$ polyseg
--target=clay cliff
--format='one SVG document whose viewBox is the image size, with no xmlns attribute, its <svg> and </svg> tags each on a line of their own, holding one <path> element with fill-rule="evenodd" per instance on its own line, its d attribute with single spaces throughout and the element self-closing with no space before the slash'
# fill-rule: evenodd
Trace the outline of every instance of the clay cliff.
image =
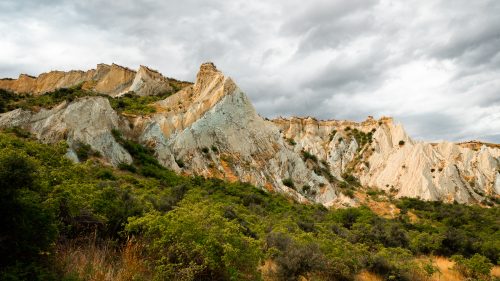
<svg viewBox="0 0 500 281">
<path fill-rule="evenodd" d="M 141 65 L 137 71 L 114 64 L 110 65 L 104 64 L 98 64 L 96 68 L 86 71 L 71 71 L 67 72 L 59 71 L 53 71 L 41 74 L 37 77 L 21 74 L 18 79 L 0 79 L 0 89 L 8 90 L 17 93 L 26 93 L 36 95 L 40 95 L 54 90 L 60 88 L 68 88 L 82 83 L 82 88 L 111 96 L 118 96 L 126 93 L 132 91 L 139 95 L 150 95 L 162 92 L 167 92 L 172 90 L 172 86 L 169 80 L 158 72 Z"/>
<path fill-rule="evenodd" d="M 411 139 L 406 133 L 402 125 L 395 123 L 393 119 L 384 117 L 377 121 L 370 117 L 367 120 L 359 123 L 347 121 L 319 121 L 312 118 L 303 118 L 277 119 L 272 121 L 283 130 L 283 135 L 297 143 L 297 150 L 304 149 L 330 164 L 332 174 L 339 179 L 354 174 L 363 186 L 384 190 L 398 197 L 409 197 L 450 202 L 456 201 L 461 203 L 480 202 L 489 196 L 496 196 L 500 194 L 500 150 L 498 145 L 475 142 L 457 144 L 449 142 L 435 143 L 428 143 Z"/>
<path fill-rule="evenodd" d="M 120 130 L 125 137 L 152 148 L 161 164 L 178 172 L 249 182 L 266 190 L 281 192 L 301 202 L 317 202 L 327 206 L 356 204 L 357 199 L 343 195 L 347 182 L 358 189 L 374 188 L 385 190 L 396 197 L 407 196 L 430 200 L 457 201 L 463 203 L 479 203 L 500 195 L 500 150 L 498 146 L 479 143 L 429 143 L 414 141 L 405 132 L 401 124 L 397 124 L 391 118 L 369 119 L 361 123 L 334 120 L 320 121 L 313 118 L 298 118 L 266 120 L 258 115 L 248 98 L 230 77 L 223 74 L 210 62 L 201 65 L 194 84 L 184 83 L 176 93 L 153 104 L 157 112 L 146 115 L 118 114 L 105 97 L 86 97 L 35 112 L 18 109 L 0 115 L 0 127 L 18 126 L 30 131 L 43 142 L 53 143 L 64 140 L 69 144 L 68 157 L 78 162 L 75 150 L 79 145 L 86 144 L 99 153 L 103 159 L 113 165 L 132 162 L 131 156 L 113 137 L 113 130 Z M 116 65 L 99 65 L 95 70 L 62 72 L 53 71 L 35 78 L 22 75 L 16 80 L 0 80 L 0 88 L 19 93 L 30 93 L 37 95 L 62 87 L 69 87 L 82 83 L 83 88 L 115 97 L 132 91 L 138 95 L 154 95 L 180 87 L 173 80 L 142 66 L 136 72 Z"/>
</svg>

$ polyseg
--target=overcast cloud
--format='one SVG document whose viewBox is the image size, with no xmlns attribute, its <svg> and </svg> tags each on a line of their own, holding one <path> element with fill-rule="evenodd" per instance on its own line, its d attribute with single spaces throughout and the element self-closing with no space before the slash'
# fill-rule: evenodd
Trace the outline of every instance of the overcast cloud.
<svg viewBox="0 0 500 281">
<path fill-rule="evenodd" d="M 260 115 L 269 117 L 299 115 L 308 115 L 323 119 L 351 119 L 360 121 L 369 116 L 392 116 L 403 123 L 410 135 L 418 139 L 433 140 L 455 140 L 478 139 L 500 143 L 500 0 L 420 0 L 392 1 L 388 0 L 310 1 L 285 0 L 277 1 L 219 0 L 215 1 L 107 0 L 68 1 L 58 0 L 0 0 L 0 77 L 17 77 L 20 72 L 35 75 L 51 70 L 90 69 L 98 63 L 115 63 L 134 68 L 144 64 L 158 70 L 167 76 L 193 81 L 200 63 L 212 60 L 222 71 L 231 76 L 250 97 Z"/>
</svg>

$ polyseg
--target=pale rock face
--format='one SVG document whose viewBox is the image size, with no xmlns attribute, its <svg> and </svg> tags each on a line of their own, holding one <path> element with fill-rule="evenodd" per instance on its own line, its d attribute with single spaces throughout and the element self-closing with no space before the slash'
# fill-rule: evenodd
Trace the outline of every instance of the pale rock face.
<svg viewBox="0 0 500 281">
<path fill-rule="evenodd" d="M 169 82 L 167 78 L 162 75 L 158 72 L 141 65 L 138 71 L 135 76 L 133 81 L 131 85 L 128 89 L 128 91 L 132 91 L 141 96 L 146 96 L 153 95 L 164 92 L 168 92 L 172 91 L 172 87 Z"/>
<path fill-rule="evenodd" d="M 181 168 L 170 159 L 180 159 L 185 165 L 181 171 L 193 174 L 223 178 L 230 181 L 237 180 L 248 182 L 261 187 L 286 193 L 299 201 L 317 201 L 330 206 L 338 199 L 336 189 L 324 178 L 313 173 L 295 151 L 285 143 L 279 130 L 273 123 L 266 121 L 259 116 L 244 93 L 238 88 L 230 78 L 225 76 L 210 63 L 201 65 L 195 84 L 156 104 L 158 113 L 147 117 L 138 117 L 131 122 L 135 125 L 133 135 L 140 135 L 143 142 L 152 144 L 158 154 L 163 153 L 168 154 L 167 160 L 161 163 L 176 170 Z M 287 178 L 291 178 L 295 184 L 296 190 L 286 187 L 282 180 Z M 310 186 L 310 190 L 306 192 L 301 190 L 304 185 Z M 150 128 L 155 128 L 152 135 Z"/>
<path fill-rule="evenodd" d="M 162 165 L 178 172 L 248 182 L 265 189 L 284 193 L 300 202 L 315 202 L 330 206 L 352 206 L 357 204 L 356 200 L 343 195 L 337 185 L 347 174 L 357 177 L 363 186 L 385 190 L 398 197 L 417 197 L 427 200 L 457 201 L 463 203 L 481 202 L 486 196 L 500 195 L 500 145 L 471 142 L 459 144 L 444 142 L 436 144 L 411 140 L 401 125 L 386 117 L 376 120 L 371 117 L 361 123 L 333 120 L 319 121 L 311 117 L 265 120 L 258 115 L 247 97 L 230 78 L 221 73 L 211 62 L 201 66 L 195 82 L 163 100 L 155 103 L 156 113 L 145 116 L 119 115 L 111 108 L 107 99 L 100 97 L 89 97 L 76 100 L 69 104 L 63 103 L 52 109 L 34 112 L 17 109 L 0 115 L 0 127 L 20 126 L 30 131 L 43 142 L 53 143 L 65 139 L 69 145 L 68 158 L 78 161 L 74 148 L 81 142 L 88 144 L 113 165 L 132 162 L 132 158 L 125 149 L 118 144 L 111 133 L 113 129 L 120 129 L 126 137 L 154 149 L 156 157 Z M 22 75 L 16 80 L 0 80 L 0 87 L 19 92 L 43 93 L 57 88 L 71 86 L 83 82 L 83 87 L 113 96 L 118 96 L 133 91 L 140 95 L 152 95 L 173 90 L 170 80 L 142 65 L 137 72 L 114 65 L 99 65 L 94 71 L 49 72 L 36 78 Z M 303 152 L 315 155 L 319 161 L 303 160 Z M 283 179 L 292 179 L 295 188 L 284 186 Z M 327 169 L 336 180 L 318 170 L 318 165 Z"/>
<path fill-rule="evenodd" d="M 297 118 L 272 120 L 285 132 L 286 137 L 294 140 L 299 147 L 295 150 L 303 149 L 315 155 L 320 159 L 328 162 L 333 175 L 340 180 L 342 173 L 349 173 L 358 177 L 362 185 L 381 189 L 395 193 L 399 197 L 417 197 L 426 200 L 441 200 L 449 202 L 456 201 L 462 203 L 469 203 L 482 201 L 485 196 L 499 194 L 500 147 L 496 145 L 485 145 L 475 142 L 460 144 L 445 142 L 435 144 L 413 141 L 406 133 L 400 124 L 395 124 L 391 118 L 385 117 L 377 121 L 372 118 L 360 123 L 333 120 L 327 121 L 319 121 L 309 118 L 303 119 Z M 372 142 L 360 148 L 355 138 L 348 135 L 354 129 L 367 133 L 372 132 Z M 328 137 L 335 129 L 336 133 Z"/>
<path fill-rule="evenodd" d="M 0 128 L 6 127 L 19 126 L 33 133 L 39 139 L 43 142 L 50 143 L 55 143 L 62 140 L 66 140 L 69 146 L 68 156 L 73 160 L 77 159 L 73 150 L 78 143 L 88 144 L 93 150 L 97 151 L 114 165 L 121 163 L 131 163 L 132 159 L 128 152 L 117 143 L 111 133 L 112 129 L 126 126 L 121 125 L 118 115 L 111 107 L 107 99 L 100 97 L 90 97 L 81 99 L 69 104 L 63 103 L 56 107 L 50 110 L 42 110 L 36 113 L 19 109 L 9 112 L 0 115 Z"/>
<path fill-rule="evenodd" d="M 496 175 L 495 188 L 495 190 L 496 194 L 500 195 L 500 171 L 498 171 Z"/>
</svg>

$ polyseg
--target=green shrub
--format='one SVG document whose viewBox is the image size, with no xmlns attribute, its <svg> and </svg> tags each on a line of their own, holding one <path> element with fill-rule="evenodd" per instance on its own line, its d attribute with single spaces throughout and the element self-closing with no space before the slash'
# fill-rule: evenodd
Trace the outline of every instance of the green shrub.
<svg viewBox="0 0 500 281">
<path fill-rule="evenodd" d="M 417 280 L 426 274 L 425 267 L 413 265 L 412 260 L 419 255 L 435 254 L 449 257 L 457 253 L 467 258 L 461 263 L 473 268 L 472 272 L 486 272 L 489 262 L 480 255 L 496 263 L 499 259 L 498 221 L 500 209 L 402 198 L 394 201 L 401 211 L 394 220 L 378 216 L 366 207 L 339 209 L 328 209 L 318 204 L 299 204 L 280 194 L 267 192 L 244 183 L 230 183 L 217 179 L 208 179 L 198 176 L 180 176 L 164 168 L 154 159 L 153 150 L 125 139 L 118 131 L 113 131 L 115 138 L 129 150 L 134 159 L 133 165 L 120 165 L 121 171 L 104 166 L 98 161 L 88 161 L 75 164 L 64 157 L 68 147 L 63 143 L 48 145 L 39 143 L 29 138 L 18 137 L 14 132 L 0 134 L 0 219 L 5 227 L 0 228 L 0 237 L 14 237 L 11 243 L 0 243 L 1 257 L 0 280 L 10 280 L 5 276 L 15 276 L 19 280 L 44 280 L 59 279 L 48 265 L 54 255 L 53 246 L 58 241 L 82 241 L 77 239 L 111 240 L 121 250 L 130 235 L 147 246 L 140 258 L 147 261 L 155 276 L 142 276 L 142 280 L 156 279 L 165 280 L 206 280 L 215 279 L 260 280 L 259 261 L 272 260 L 276 266 L 275 280 L 306 278 L 310 280 L 352 280 L 360 270 L 370 270 L 383 275 L 385 279 Z M 354 190 L 354 186 L 345 180 L 345 190 Z M 269 236 L 282 233 L 274 242 Z M 303 185 L 301 193 L 309 189 Z M 313 197 L 315 191 L 307 191 Z M 346 180 L 355 181 L 346 175 Z"/>
<path fill-rule="evenodd" d="M 28 131 L 20 127 L 16 126 L 15 126 L 13 127 L 12 127 L 5 129 L 5 132 L 9 133 L 13 133 L 14 134 L 18 137 L 23 138 L 29 138 L 31 137 L 31 133 Z"/>
<path fill-rule="evenodd" d="M 344 174 L 343 172 L 342 177 L 348 184 L 348 185 L 353 186 L 360 186 L 360 184 L 357 178 L 351 174 L 345 173 Z"/>
<path fill-rule="evenodd" d="M 70 102 L 79 98 L 87 96 L 101 96 L 94 92 L 89 91 L 82 89 L 82 84 L 71 87 L 67 88 L 62 88 L 40 95 L 18 94 L 12 94 L 2 95 L 0 91 L 0 96 L 3 96 L 4 110 L 12 110 L 18 108 L 33 110 L 40 107 L 45 108 L 51 108 L 65 101 Z"/>
<path fill-rule="evenodd" d="M 175 161 L 176 163 L 181 169 L 185 167 L 185 164 L 182 159 L 178 158 L 176 158 Z"/>
<path fill-rule="evenodd" d="M 348 197 L 350 198 L 354 198 L 355 196 L 354 190 L 350 189 L 345 189 L 347 190 L 342 190 L 342 193 Z"/>
<path fill-rule="evenodd" d="M 133 173 L 137 172 L 137 170 L 134 165 L 129 164 L 125 163 L 119 163 L 118 168 L 121 170 L 125 170 Z"/>
<path fill-rule="evenodd" d="M 293 189 L 295 188 L 293 180 L 290 178 L 285 178 L 287 179 L 283 179 L 282 183 L 286 186 L 291 188 Z"/>
<path fill-rule="evenodd" d="M 256 280 L 258 275 L 257 269 L 261 254 L 256 240 L 244 234 L 244 228 L 238 223 L 223 216 L 223 205 L 193 198 L 189 203 L 182 204 L 165 215 L 150 214 L 142 218 L 132 219 L 128 226 L 128 230 L 133 232 L 142 231 L 146 237 L 150 240 L 149 255 L 154 257 L 155 269 L 155 275 L 158 280 Z"/>
<path fill-rule="evenodd" d="M 57 235 L 56 221 L 52 210 L 43 204 L 43 199 L 38 192 L 40 187 L 37 179 L 38 168 L 34 161 L 27 156 L 15 151 L 2 149 L 0 155 L 0 226 L 0 236 L 2 240 L 0 244 L 0 277 L 4 280 L 19 280 L 23 279 L 36 280 L 49 273 L 48 269 L 44 265 Z M 48 280 L 51 276 L 45 276 Z"/>
<path fill-rule="evenodd" d="M 109 98 L 111 106 L 117 111 L 129 114 L 133 114 L 144 115 L 151 114 L 156 112 L 156 110 L 151 104 L 157 101 L 162 100 L 174 93 L 172 92 L 167 92 L 161 93 L 157 95 L 143 96 L 138 96 L 133 92 L 129 92 L 122 96 L 115 98 Z"/>
<path fill-rule="evenodd" d="M 452 256 L 452 260 L 456 263 L 453 268 L 459 272 L 467 278 L 470 278 L 474 280 L 490 280 L 490 273 L 493 266 L 489 259 L 479 254 L 474 254 L 471 258 L 467 259 L 460 255 L 456 255 Z"/>
<path fill-rule="evenodd" d="M 318 245 L 313 243 L 298 243 L 288 236 L 281 233 L 270 233 L 266 238 L 266 245 L 267 251 L 274 252 L 272 259 L 276 263 L 277 269 L 274 273 L 274 277 L 278 280 L 299 280 L 300 276 L 305 276 L 309 273 L 319 271 L 323 271 L 327 264 L 327 260 L 322 253 Z"/>
<path fill-rule="evenodd" d="M 312 161 L 317 163 L 318 161 L 317 157 L 314 155 L 304 150 L 301 151 L 301 152 L 303 160 L 306 161 L 310 159 L 311 161 L 312 159 Z"/>
<path fill-rule="evenodd" d="M 406 280 L 410 281 L 419 280 L 423 280 L 425 274 L 419 266 L 413 261 L 413 257 L 409 251 L 401 248 L 384 248 L 376 254 L 374 256 L 370 267 L 371 271 L 384 276 L 384 280 Z"/>
<path fill-rule="evenodd" d="M 89 157 L 99 157 L 101 156 L 99 152 L 92 149 L 90 145 L 81 142 L 77 142 L 74 146 L 74 149 L 79 161 L 85 162 Z"/>
<path fill-rule="evenodd" d="M 400 140 L 398 144 L 400 146 L 402 146 L 406 143 L 405 142 L 404 140 Z"/>
<path fill-rule="evenodd" d="M 335 130 L 331 130 L 333 131 L 329 134 L 329 141 L 332 141 L 337 132 L 338 131 L 334 129 Z"/>
</svg>

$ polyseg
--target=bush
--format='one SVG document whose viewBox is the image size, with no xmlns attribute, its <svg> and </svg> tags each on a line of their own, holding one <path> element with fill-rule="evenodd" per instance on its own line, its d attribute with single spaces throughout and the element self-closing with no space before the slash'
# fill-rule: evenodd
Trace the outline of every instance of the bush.
<svg viewBox="0 0 500 281">
<path fill-rule="evenodd" d="M 347 173 L 343 173 L 342 176 L 342 178 L 349 184 L 347 185 L 354 186 L 359 186 L 361 185 L 356 177 L 352 175 Z"/>
<path fill-rule="evenodd" d="M 374 255 L 370 268 L 373 272 L 384 276 L 384 280 L 406 280 L 410 281 L 419 280 L 423 280 L 425 274 L 419 266 L 413 262 L 413 257 L 409 251 L 401 248 L 385 248 Z"/>
<path fill-rule="evenodd" d="M 56 222 L 53 212 L 43 204 L 43 200 L 37 192 L 38 188 L 36 175 L 38 170 L 34 162 L 26 156 L 15 152 L 2 150 L 0 156 L 0 226 L 0 235 L 2 242 L 0 246 L 0 277 L 4 280 L 19 280 L 24 279 L 39 280 L 40 276 L 48 272 L 43 264 L 51 250 L 51 246 L 55 241 L 57 233 Z"/>
<path fill-rule="evenodd" d="M 301 152 L 303 160 L 306 161 L 310 159 L 311 161 L 312 159 L 312 161 L 317 163 L 318 161 L 317 157 L 314 155 L 304 150 L 301 151 L 303 152 Z"/>
<path fill-rule="evenodd" d="M 95 157 L 99 157 L 101 156 L 99 152 L 92 149 L 90 145 L 81 142 L 77 142 L 74 146 L 74 149 L 79 161 L 83 162 L 87 160 L 88 158 L 92 156 Z"/>
<path fill-rule="evenodd" d="M 54 242 L 93 238 L 96 242 L 112 240 L 117 249 L 122 249 L 128 236 L 134 236 L 148 246 L 140 259 L 147 261 L 156 276 L 146 276 L 141 279 L 180 280 L 240 279 L 259 280 L 259 261 L 272 260 L 276 266 L 276 275 L 283 279 L 306 278 L 310 280 L 352 280 L 359 270 L 372 270 L 384 275 L 384 279 L 418 280 L 425 269 L 410 262 L 418 255 L 433 253 L 446 256 L 457 254 L 467 257 L 461 263 L 474 269 L 470 272 L 486 272 L 488 261 L 499 262 L 498 226 L 499 208 L 488 208 L 404 198 L 394 201 L 401 212 L 396 219 L 386 219 L 378 216 L 366 207 L 339 209 L 328 209 L 318 204 L 300 204 L 280 194 L 267 192 L 244 183 L 229 183 L 222 180 L 180 176 L 164 168 L 154 159 L 153 150 L 124 139 L 120 132 L 113 131 L 115 138 L 130 150 L 134 158 L 134 165 L 120 165 L 121 169 L 137 173 L 117 171 L 94 160 L 75 164 L 64 157 L 68 147 L 64 144 L 41 144 L 29 138 L 17 137 L 15 133 L 0 133 L 0 203 L 1 219 L 0 237 L 14 237 L 6 243 L 0 243 L 0 280 L 11 280 L 13 276 L 20 280 L 52 280 L 50 269 L 46 265 L 51 263 Z M 353 190 L 353 186 L 346 182 L 346 189 Z M 409 218 L 410 214 L 419 218 L 414 221 Z M 300 192 L 309 189 L 303 185 Z M 316 190 L 307 191 L 312 196 Z M 279 236 L 272 242 L 273 235 Z"/>
<path fill-rule="evenodd" d="M 155 102 L 166 98 L 174 92 L 167 92 L 161 93 L 157 95 L 145 96 L 137 96 L 134 92 L 130 92 L 120 97 L 114 98 L 109 97 L 110 103 L 111 105 L 116 111 L 131 114 L 145 115 L 155 113 L 156 109 L 151 105 Z"/>
<path fill-rule="evenodd" d="M 137 172 L 137 171 L 136 167 L 130 164 L 124 163 L 119 163 L 118 167 L 121 171 L 122 170 L 128 171 L 133 173 Z"/>
<path fill-rule="evenodd" d="M 348 197 L 350 198 L 354 198 L 355 196 L 354 190 L 350 189 L 344 189 L 346 190 L 342 190 L 342 193 Z"/>
<path fill-rule="evenodd" d="M 440 234 L 436 233 L 430 233 L 413 231 L 409 233 L 411 237 L 410 239 L 409 246 L 412 251 L 417 254 L 432 254 L 436 253 L 441 245 L 443 238 Z"/>
<path fill-rule="evenodd" d="M 29 138 L 31 137 L 31 133 L 28 131 L 23 129 L 23 128 L 16 126 L 13 127 L 5 129 L 5 132 L 12 133 L 16 135 L 17 137 L 24 138 Z"/>
<path fill-rule="evenodd" d="M 398 146 L 402 146 L 406 143 L 405 142 L 404 140 L 400 140 L 398 144 L 400 145 Z"/>
<path fill-rule="evenodd" d="M 459 272 L 467 278 L 471 278 L 475 280 L 488 280 L 490 277 L 490 273 L 493 266 L 489 259 L 479 254 L 474 254 L 471 258 L 467 259 L 460 255 L 456 255 L 452 256 L 452 260 L 456 263 L 453 268 Z"/>
<path fill-rule="evenodd" d="M 178 158 L 176 158 L 175 161 L 176 163 L 181 169 L 185 167 L 185 164 L 182 159 Z"/>
<path fill-rule="evenodd" d="M 282 181 L 284 185 L 293 189 L 295 188 L 293 180 L 290 178 L 285 178 L 287 179 L 283 179 L 283 181 Z"/>
<path fill-rule="evenodd" d="M 269 233 L 266 238 L 266 247 L 267 251 L 276 253 L 272 255 L 273 262 L 275 262 L 277 267 L 276 271 L 272 273 L 277 280 L 298 280 L 301 276 L 305 277 L 309 273 L 321 271 L 326 267 L 327 262 L 318 245 L 313 243 L 307 243 L 301 244 L 293 240 L 287 235 L 280 233 Z"/>
<path fill-rule="evenodd" d="M 257 241 L 244 235 L 244 228 L 236 222 L 224 218 L 222 205 L 193 198 L 189 203 L 182 204 L 165 215 L 159 215 L 151 214 L 142 218 L 132 219 L 127 229 L 132 232 L 142 229 L 143 233 L 150 241 L 149 254 L 154 258 L 156 279 L 161 280 L 256 280 L 258 275 L 257 268 L 261 254 L 259 250 Z"/>
</svg>

